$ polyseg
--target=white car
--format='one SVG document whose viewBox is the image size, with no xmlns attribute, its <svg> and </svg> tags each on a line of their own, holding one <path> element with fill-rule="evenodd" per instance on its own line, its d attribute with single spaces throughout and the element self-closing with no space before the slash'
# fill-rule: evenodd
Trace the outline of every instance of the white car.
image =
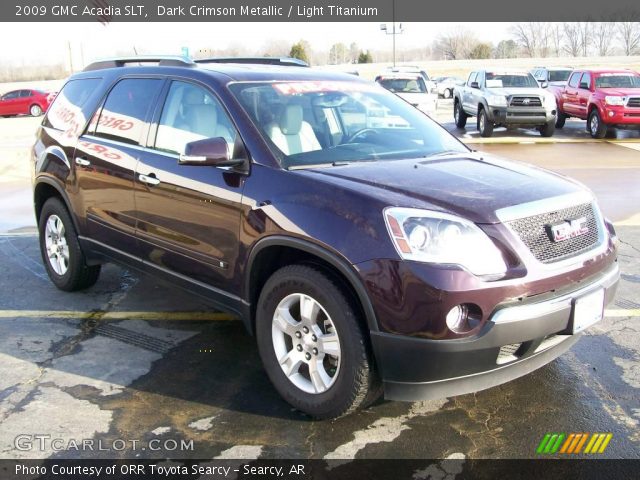
<svg viewBox="0 0 640 480">
<path fill-rule="evenodd" d="M 437 93 L 431 91 L 428 86 L 422 75 L 418 73 L 399 73 L 393 72 L 388 74 L 383 74 L 376 77 L 376 82 L 386 89 L 394 93 L 426 114 L 430 115 L 434 114 L 437 108 L 438 97 Z"/>
<path fill-rule="evenodd" d="M 465 80 L 459 77 L 446 77 L 438 77 L 433 79 L 436 84 L 436 88 L 438 95 L 446 99 L 452 98 L 455 87 L 458 86 L 464 85 Z"/>
</svg>

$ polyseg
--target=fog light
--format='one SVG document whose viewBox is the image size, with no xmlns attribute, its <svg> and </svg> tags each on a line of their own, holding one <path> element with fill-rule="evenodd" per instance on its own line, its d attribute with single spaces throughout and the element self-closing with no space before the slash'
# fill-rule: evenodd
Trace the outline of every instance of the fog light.
<svg viewBox="0 0 640 480">
<path fill-rule="evenodd" d="M 616 114 L 612 111 L 609 111 L 608 113 L 609 117 L 612 117 Z"/>
<path fill-rule="evenodd" d="M 447 326 L 452 332 L 460 334 L 470 332 L 480 325 L 482 317 L 482 313 L 479 307 L 474 304 L 462 304 L 453 307 L 446 315 L 446 322 Z"/>
<path fill-rule="evenodd" d="M 450 310 L 446 316 L 446 321 L 447 325 L 450 330 L 458 333 L 461 331 L 463 331 L 466 324 L 467 314 L 467 309 L 461 305 L 457 305 Z"/>
</svg>

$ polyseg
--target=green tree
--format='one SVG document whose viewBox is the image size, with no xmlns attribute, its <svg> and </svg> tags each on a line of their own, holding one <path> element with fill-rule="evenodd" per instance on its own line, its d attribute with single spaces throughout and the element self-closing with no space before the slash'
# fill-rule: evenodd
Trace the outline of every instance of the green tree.
<svg viewBox="0 0 640 480">
<path fill-rule="evenodd" d="M 362 51 L 359 54 L 357 59 L 357 63 L 361 64 L 366 63 L 373 63 L 373 59 L 371 53 L 367 50 L 366 52 Z"/>
<path fill-rule="evenodd" d="M 491 58 L 493 49 L 491 44 L 481 42 L 475 45 L 470 52 L 469 57 L 472 59 L 486 59 Z"/>
<path fill-rule="evenodd" d="M 289 55 L 290 57 L 294 58 L 310 63 L 307 51 L 305 46 L 305 42 L 302 40 L 292 46 Z"/>
</svg>

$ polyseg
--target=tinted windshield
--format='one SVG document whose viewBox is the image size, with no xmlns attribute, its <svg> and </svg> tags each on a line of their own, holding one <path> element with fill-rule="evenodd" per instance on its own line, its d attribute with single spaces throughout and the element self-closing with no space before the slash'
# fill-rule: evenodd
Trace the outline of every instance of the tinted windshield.
<svg viewBox="0 0 640 480">
<path fill-rule="evenodd" d="M 414 79 L 390 78 L 383 78 L 378 81 L 383 87 L 395 93 L 426 93 L 427 89 L 423 79 L 418 77 Z"/>
<path fill-rule="evenodd" d="M 552 70 L 550 71 L 549 72 L 549 81 L 552 82 L 566 82 L 571 74 L 572 70 Z"/>
<path fill-rule="evenodd" d="M 621 73 L 622 74 L 602 74 L 596 78 L 595 83 L 596 88 L 640 88 L 640 76 L 637 75 Z"/>
<path fill-rule="evenodd" d="M 486 88 L 538 88 L 538 84 L 532 75 L 527 73 L 506 73 L 486 72 Z"/>
<path fill-rule="evenodd" d="M 284 168 L 290 167 L 348 162 L 418 158 L 449 151 L 468 152 L 467 148 L 428 117 L 401 99 L 376 85 L 364 82 L 330 81 L 306 81 L 286 83 L 231 83 L 230 88 L 272 148 Z"/>
</svg>

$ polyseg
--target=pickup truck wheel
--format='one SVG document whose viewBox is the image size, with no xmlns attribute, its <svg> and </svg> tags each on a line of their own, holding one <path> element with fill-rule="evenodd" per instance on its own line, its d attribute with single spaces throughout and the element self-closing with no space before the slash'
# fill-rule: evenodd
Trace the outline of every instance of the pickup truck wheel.
<svg viewBox="0 0 640 480">
<path fill-rule="evenodd" d="M 448 99 L 452 97 L 452 90 L 450 89 L 445 89 L 443 93 L 443 98 Z"/>
<path fill-rule="evenodd" d="M 554 133 L 556 126 L 556 122 L 557 121 L 553 120 L 538 128 L 539 131 L 542 137 L 551 137 Z"/>
<path fill-rule="evenodd" d="M 297 409 L 318 419 L 336 418 L 350 413 L 371 399 L 370 393 L 379 391 L 379 381 L 374 371 L 366 335 L 358 319 L 358 315 L 338 284 L 318 269 L 303 265 L 292 265 L 281 268 L 269 278 L 261 292 L 256 310 L 256 330 L 259 352 L 266 371 L 273 385 L 283 398 Z"/>
<path fill-rule="evenodd" d="M 454 117 L 455 123 L 457 128 L 465 128 L 468 116 L 464 111 L 461 106 L 460 102 L 456 101 L 454 105 Z"/>
<path fill-rule="evenodd" d="M 566 115 L 562 113 L 558 113 L 556 119 L 555 123 L 555 127 L 558 129 L 562 129 L 564 127 L 567 117 Z"/>
<path fill-rule="evenodd" d="M 607 132 L 607 126 L 603 123 L 601 118 L 597 109 L 594 109 L 590 114 L 588 120 L 588 128 L 592 138 L 600 139 L 604 138 Z"/>
<path fill-rule="evenodd" d="M 490 121 L 486 112 L 484 109 L 481 109 L 478 118 L 478 129 L 482 137 L 491 137 L 493 132 L 494 127 L 492 122 Z"/>
<path fill-rule="evenodd" d="M 42 258 L 49 277 L 58 288 L 65 291 L 74 291 L 87 288 L 95 284 L 99 276 L 101 265 L 90 266 L 86 264 L 85 257 L 80 247 L 72 220 L 65 206 L 59 199 L 54 197 L 46 201 L 42 209 L 38 224 L 39 228 L 39 241 Z"/>
</svg>

